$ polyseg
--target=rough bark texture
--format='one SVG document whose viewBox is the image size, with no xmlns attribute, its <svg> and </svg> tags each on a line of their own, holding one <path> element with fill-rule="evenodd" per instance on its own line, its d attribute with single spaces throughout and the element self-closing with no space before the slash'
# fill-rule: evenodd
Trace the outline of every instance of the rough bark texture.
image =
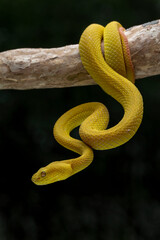
<svg viewBox="0 0 160 240">
<path fill-rule="evenodd" d="M 131 53 L 132 62 L 134 66 L 135 74 L 135 78 L 138 79 L 160 74 L 160 20 L 156 20 L 145 24 L 133 27 L 125 31 L 125 34 L 128 39 L 130 51 Z"/>
<path fill-rule="evenodd" d="M 59 48 L 45 49 L 20 49 L 12 50 L 0 53 L 0 89 L 25 89 L 48 88 L 53 88 L 77 86 L 91 85 L 95 83 L 87 73 L 83 67 L 81 62 L 78 48 L 78 44 L 76 45 L 71 45 Z M 138 26 L 136 26 L 126 30 L 125 33 L 128 39 L 132 61 L 134 66 L 136 79 L 137 79 L 160 74 L 160 21 L 158 20 Z"/>
</svg>

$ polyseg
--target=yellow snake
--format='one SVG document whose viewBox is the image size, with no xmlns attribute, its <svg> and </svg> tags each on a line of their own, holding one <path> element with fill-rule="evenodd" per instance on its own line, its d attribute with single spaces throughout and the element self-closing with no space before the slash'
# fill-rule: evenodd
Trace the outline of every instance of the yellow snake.
<svg viewBox="0 0 160 240">
<path fill-rule="evenodd" d="M 104 91 L 118 101 L 123 107 L 124 111 L 124 115 L 121 121 L 116 126 L 106 129 L 109 121 L 109 116 L 107 108 L 102 103 L 94 102 L 86 103 L 73 108 L 61 116 L 56 122 L 53 130 L 55 138 L 61 145 L 79 154 L 80 156 L 76 158 L 67 160 L 53 162 L 45 167 L 39 169 L 32 177 L 33 182 L 38 185 L 43 185 L 66 179 L 67 178 L 87 167 L 93 160 L 93 149 L 100 150 L 104 150 L 114 148 L 123 144 L 133 137 L 141 123 L 143 114 L 143 100 L 140 93 L 134 84 L 134 74 L 129 52 L 128 44 L 123 32 L 124 30 L 118 22 L 111 22 L 104 28 L 103 26 L 96 24 L 91 25 L 86 28 L 81 37 L 79 44 L 79 49 L 82 62 L 85 68 L 95 81 Z M 71 131 L 78 126 L 80 126 L 79 133 L 82 140 L 83 141 L 75 139 L 70 136 Z M 104 45 L 104 57 L 101 48 L 101 43 L 103 39 Z"/>
</svg>

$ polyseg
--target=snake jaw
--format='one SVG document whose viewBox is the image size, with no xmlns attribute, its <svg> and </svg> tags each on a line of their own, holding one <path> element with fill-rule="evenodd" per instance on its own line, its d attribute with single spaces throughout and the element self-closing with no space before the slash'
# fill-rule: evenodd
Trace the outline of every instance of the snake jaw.
<svg viewBox="0 0 160 240">
<path fill-rule="evenodd" d="M 62 161 L 60 162 L 56 161 L 51 163 L 45 167 L 39 169 L 32 177 L 31 181 L 37 185 L 45 185 L 59 181 L 64 180 L 72 175 L 72 171 L 73 171 L 70 163 L 67 163 Z"/>
</svg>

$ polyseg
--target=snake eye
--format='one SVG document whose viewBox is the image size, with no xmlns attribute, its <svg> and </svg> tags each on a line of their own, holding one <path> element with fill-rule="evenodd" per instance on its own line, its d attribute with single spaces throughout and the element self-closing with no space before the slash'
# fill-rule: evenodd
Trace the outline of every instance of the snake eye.
<svg viewBox="0 0 160 240">
<path fill-rule="evenodd" d="M 46 176 L 46 172 L 44 171 L 41 172 L 41 177 L 45 177 Z"/>
</svg>

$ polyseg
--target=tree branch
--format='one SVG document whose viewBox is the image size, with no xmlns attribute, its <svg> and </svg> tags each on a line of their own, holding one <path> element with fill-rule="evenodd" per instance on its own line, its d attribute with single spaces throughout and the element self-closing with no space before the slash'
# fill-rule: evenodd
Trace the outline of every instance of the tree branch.
<svg viewBox="0 0 160 240">
<path fill-rule="evenodd" d="M 78 44 L 76 45 L 71 45 L 59 48 L 45 49 L 21 49 L 11 50 L 0 53 L 0 89 L 23 89 L 50 88 L 55 88 L 77 86 L 91 85 L 95 83 L 84 69 L 80 59 Z M 160 19 L 149 23 L 130 28 L 125 31 L 125 35 L 127 36 L 131 53 L 131 56 L 135 71 L 135 77 L 137 79 L 160 74 Z"/>
</svg>

